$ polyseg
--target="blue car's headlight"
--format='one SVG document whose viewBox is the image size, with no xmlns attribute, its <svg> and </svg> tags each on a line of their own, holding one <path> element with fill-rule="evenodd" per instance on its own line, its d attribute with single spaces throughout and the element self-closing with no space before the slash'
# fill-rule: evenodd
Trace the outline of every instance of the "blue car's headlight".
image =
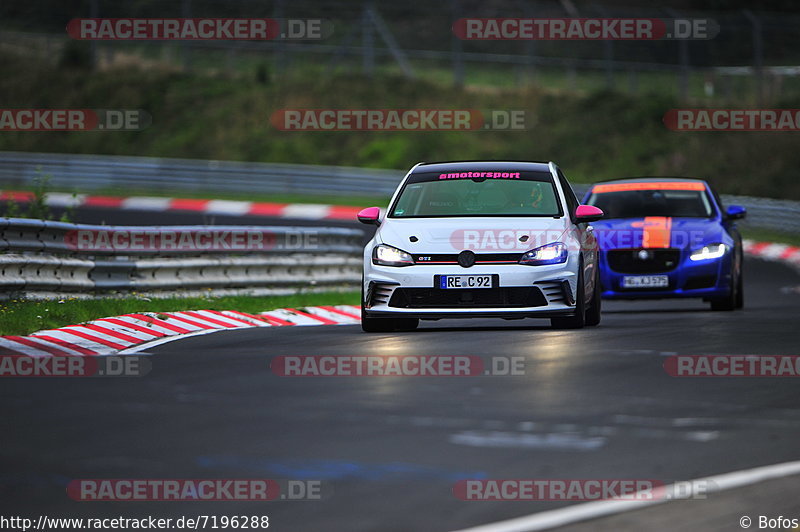
<svg viewBox="0 0 800 532">
<path fill-rule="evenodd" d="M 568 255 L 567 246 L 563 243 L 557 242 L 542 246 L 524 253 L 519 261 L 520 264 L 531 265 L 538 265 L 557 264 L 566 262 Z"/>
<path fill-rule="evenodd" d="M 719 243 L 717 244 L 712 244 L 704 246 L 702 248 L 694 250 L 690 256 L 690 260 L 695 261 L 700 261 L 704 260 L 717 259 L 723 256 L 727 250 L 727 245 Z"/>
<path fill-rule="evenodd" d="M 372 258 L 373 264 L 387 266 L 405 266 L 414 265 L 415 263 L 412 256 L 408 253 L 399 249 L 384 244 L 380 244 L 373 249 Z"/>
</svg>

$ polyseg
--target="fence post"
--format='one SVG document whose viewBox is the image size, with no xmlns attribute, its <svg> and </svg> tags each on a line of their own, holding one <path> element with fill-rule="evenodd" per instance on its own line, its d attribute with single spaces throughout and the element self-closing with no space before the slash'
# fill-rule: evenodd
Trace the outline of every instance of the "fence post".
<svg viewBox="0 0 800 532">
<path fill-rule="evenodd" d="M 452 61 L 454 87 L 458 89 L 463 88 L 464 84 L 463 44 L 461 40 L 455 33 L 451 31 L 451 37 L 452 49 L 451 53 Z M 452 19 L 454 22 L 462 17 L 461 6 L 460 0 L 452 0 L 451 7 Z"/>
<path fill-rule="evenodd" d="M 605 65 L 605 80 L 607 89 L 612 90 L 614 86 L 614 52 L 613 41 L 606 38 L 603 42 L 604 57 Z M 593 4 L 593 8 L 604 18 L 611 18 L 609 12 L 603 5 Z"/>
<path fill-rule="evenodd" d="M 362 62 L 363 72 L 366 77 L 372 78 L 374 74 L 374 58 L 375 54 L 374 47 L 374 30 L 369 12 L 370 6 L 367 2 L 363 5 L 362 16 Z"/>
<path fill-rule="evenodd" d="M 184 69 L 189 70 L 191 62 L 190 57 L 190 50 L 188 46 L 181 40 L 180 48 L 181 52 L 181 57 Z M 191 0 L 182 0 L 181 5 L 181 16 L 184 18 L 191 18 Z"/>
<path fill-rule="evenodd" d="M 405 54 L 397 42 L 383 19 L 375 9 L 373 5 L 369 4 L 366 11 L 369 18 L 389 50 L 390 53 L 402 70 L 406 78 L 413 79 L 415 76 L 410 64 Z"/>
<path fill-rule="evenodd" d="M 689 77 L 689 55 L 688 40 L 684 39 L 680 39 L 678 43 L 679 53 L 679 58 L 680 70 L 678 80 L 679 97 L 682 101 L 686 101 L 688 99 Z M 682 14 L 671 8 L 664 8 L 667 14 L 674 19 L 680 18 Z"/>
<path fill-rule="evenodd" d="M 756 97 L 758 105 L 763 104 L 763 28 L 760 20 L 749 8 L 742 11 L 752 25 L 753 29 L 754 76 L 756 84 Z"/>
<path fill-rule="evenodd" d="M 530 82 L 535 82 L 536 75 L 535 46 L 535 41 L 531 39 L 526 40 L 524 45 L 526 58 L 526 76 Z M 534 19 L 537 5 L 536 0 L 533 0 L 530 4 L 526 3 L 523 4 L 524 17 L 528 19 Z"/>
<path fill-rule="evenodd" d="M 90 40 L 90 62 L 92 69 L 96 69 L 97 65 L 98 48 L 96 40 Z M 99 0 L 91 0 L 90 7 L 90 18 L 99 18 L 99 8 L 98 4 Z"/>
</svg>

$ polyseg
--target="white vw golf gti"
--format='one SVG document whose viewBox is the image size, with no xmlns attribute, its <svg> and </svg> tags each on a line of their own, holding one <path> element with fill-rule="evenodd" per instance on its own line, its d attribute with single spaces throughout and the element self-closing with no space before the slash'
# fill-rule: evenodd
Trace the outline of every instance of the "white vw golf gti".
<svg viewBox="0 0 800 532">
<path fill-rule="evenodd" d="M 491 162 L 420 163 L 411 169 L 399 185 L 384 217 L 377 206 L 365 209 L 357 215 L 360 222 L 379 226 L 373 238 L 365 247 L 362 292 L 362 329 L 368 333 L 416 329 L 420 319 L 495 317 L 507 319 L 549 318 L 554 328 L 578 328 L 599 323 L 601 307 L 598 264 L 598 248 L 590 224 L 604 215 L 597 207 L 580 205 L 567 179 L 553 162 Z"/>
</svg>

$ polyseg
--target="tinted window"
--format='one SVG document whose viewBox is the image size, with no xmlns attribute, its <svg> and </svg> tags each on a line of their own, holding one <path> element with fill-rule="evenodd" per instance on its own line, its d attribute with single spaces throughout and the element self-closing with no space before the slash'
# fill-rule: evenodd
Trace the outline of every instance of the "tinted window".
<svg viewBox="0 0 800 532">
<path fill-rule="evenodd" d="M 486 216 L 562 216 L 562 211 L 550 172 L 488 172 L 427 173 L 414 174 L 410 176 L 390 211 L 390 217 L 404 218 L 411 217 Z"/>
</svg>

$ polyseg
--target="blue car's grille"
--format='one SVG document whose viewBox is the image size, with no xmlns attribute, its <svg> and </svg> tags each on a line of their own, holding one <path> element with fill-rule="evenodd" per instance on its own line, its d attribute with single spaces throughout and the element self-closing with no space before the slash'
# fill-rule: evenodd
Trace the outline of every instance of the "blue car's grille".
<svg viewBox="0 0 800 532">
<path fill-rule="evenodd" d="M 680 250 L 675 248 L 655 249 L 633 248 L 635 249 L 624 249 L 610 250 L 606 252 L 606 256 L 609 267 L 613 270 L 620 273 L 652 273 L 667 272 L 674 269 L 678 266 L 680 258 Z"/>
</svg>

